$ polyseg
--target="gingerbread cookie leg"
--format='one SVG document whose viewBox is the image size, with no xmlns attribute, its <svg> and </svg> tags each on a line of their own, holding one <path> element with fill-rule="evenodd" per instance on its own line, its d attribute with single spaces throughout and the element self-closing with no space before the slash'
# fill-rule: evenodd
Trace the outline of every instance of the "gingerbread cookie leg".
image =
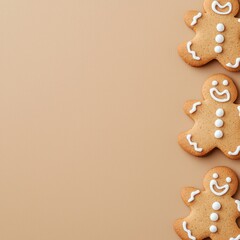
<svg viewBox="0 0 240 240">
<path fill-rule="evenodd" d="M 210 142 L 204 141 L 200 141 L 201 137 L 197 137 L 199 136 L 195 134 L 194 135 L 190 132 L 184 132 L 179 135 L 178 140 L 179 145 L 187 152 L 188 152 L 193 155 L 196 156 L 200 157 L 205 155 L 209 153 L 214 147 Z"/>
<path fill-rule="evenodd" d="M 206 43 L 199 41 L 193 39 L 192 41 L 185 42 L 179 45 L 178 50 L 179 54 L 183 59 L 185 62 L 192 66 L 197 67 L 204 65 L 214 59 L 214 58 L 215 57 L 208 53 L 207 55 L 205 52 L 208 47 L 204 46 Z"/>
<path fill-rule="evenodd" d="M 239 71 L 240 69 L 240 51 L 236 50 L 240 47 L 236 46 L 232 46 L 232 48 L 228 50 L 228 52 L 223 55 L 219 55 L 217 58 L 217 59 L 224 67 L 225 68 L 230 71 L 234 72 L 235 71 Z"/>
<path fill-rule="evenodd" d="M 192 240 L 201 239 L 201 240 L 208 237 L 208 233 L 207 232 L 203 230 L 201 232 L 201 228 L 204 227 L 196 221 L 199 221 L 199 219 L 189 221 L 191 220 L 187 218 L 185 219 L 179 219 L 175 222 L 174 227 L 175 230 L 179 237 L 183 240 Z M 196 229 L 196 226 L 200 226 L 198 227 Z"/>
</svg>

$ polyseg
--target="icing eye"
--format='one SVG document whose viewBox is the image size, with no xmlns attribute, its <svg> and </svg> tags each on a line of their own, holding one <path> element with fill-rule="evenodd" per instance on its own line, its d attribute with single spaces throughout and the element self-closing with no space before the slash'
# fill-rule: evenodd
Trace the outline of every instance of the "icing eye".
<svg viewBox="0 0 240 240">
<path fill-rule="evenodd" d="M 213 82 L 212 80 L 212 85 L 215 86 L 219 85 L 218 84 L 218 81 L 214 80 Z"/>
<path fill-rule="evenodd" d="M 229 183 L 233 180 L 229 177 L 227 177 L 226 180 L 227 183 Z"/>
<path fill-rule="evenodd" d="M 214 173 L 213 176 L 213 178 L 217 179 L 219 177 L 217 173 Z"/>
<path fill-rule="evenodd" d="M 228 86 L 229 83 L 228 80 L 224 80 L 223 83 L 224 86 Z"/>
</svg>

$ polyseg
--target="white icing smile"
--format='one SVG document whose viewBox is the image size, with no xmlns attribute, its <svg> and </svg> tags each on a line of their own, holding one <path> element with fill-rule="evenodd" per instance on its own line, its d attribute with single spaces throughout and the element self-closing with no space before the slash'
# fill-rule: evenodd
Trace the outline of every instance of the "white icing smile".
<svg viewBox="0 0 240 240">
<path fill-rule="evenodd" d="M 221 5 L 218 1 L 213 1 L 212 4 L 212 10 L 216 13 L 222 15 L 227 15 L 231 13 L 232 11 L 232 6 L 231 2 L 227 2 L 225 5 Z M 228 10 L 226 11 L 220 11 L 216 8 L 223 9 L 228 8 Z"/>
<path fill-rule="evenodd" d="M 218 91 L 218 89 L 214 87 L 215 88 L 211 88 L 210 90 L 210 94 L 212 98 L 213 99 L 218 102 L 228 102 L 230 99 L 230 93 L 227 89 L 223 91 L 222 92 Z M 225 95 L 227 96 L 224 98 L 220 98 L 217 96 L 222 96 Z"/>
<path fill-rule="evenodd" d="M 210 183 L 210 189 L 212 192 L 214 194 L 218 196 L 221 196 L 227 193 L 229 189 L 229 184 L 224 184 L 226 185 L 220 186 L 218 185 L 217 180 L 211 180 Z M 221 191 L 215 191 L 214 187 L 215 188 L 218 190 L 223 190 Z"/>
</svg>

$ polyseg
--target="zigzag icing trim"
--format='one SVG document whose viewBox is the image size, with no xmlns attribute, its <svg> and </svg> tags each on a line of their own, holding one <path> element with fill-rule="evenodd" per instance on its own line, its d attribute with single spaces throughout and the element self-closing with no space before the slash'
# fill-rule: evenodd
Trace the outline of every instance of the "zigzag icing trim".
<svg viewBox="0 0 240 240">
<path fill-rule="evenodd" d="M 187 48 L 188 52 L 192 55 L 193 59 L 198 60 L 198 62 L 201 58 L 200 57 L 196 55 L 196 52 L 192 50 L 191 49 L 192 42 L 190 40 L 187 44 Z"/>
<path fill-rule="evenodd" d="M 238 58 L 237 58 L 234 65 L 230 63 L 227 63 L 226 66 L 229 67 L 234 68 L 238 68 L 239 66 L 240 61 L 240 57 Z"/>
<path fill-rule="evenodd" d="M 195 196 L 200 193 L 200 190 L 195 190 L 197 191 L 193 191 L 191 194 L 191 196 L 188 201 L 189 203 L 195 200 Z"/>
<path fill-rule="evenodd" d="M 240 240 L 240 235 L 239 235 L 235 238 L 233 238 L 233 237 L 228 240 Z"/>
<path fill-rule="evenodd" d="M 202 17 L 202 13 L 200 11 L 198 14 L 194 16 L 192 21 L 191 26 L 193 26 L 197 24 L 198 19 Z"/>
<path fill-rule="evenodd" d="M 197 106 L 201 105 L 202 103 L 201 102 L 197 102 L 193 104 L 192 109 L 188 112 L 191 114 L 197 111 Z"/>
<path fill-rule="evenodd" d="M 202 148 L 198 148 L 198 144 L 195 142 L 191 141 L 191 139 L 192 135 L 190 134 L 188 134 L 187 137 L 186 137 L 190 145 L 194 147 L 194 150 L 198 152 L 202 152 L 204 150 Z"/>
<path fill-rule="evenodd" d="M 193 240 L 197 240 L 196 239 L 194 236 L 193 237 L 191 232 L 188 228 L 187 230 L 187 223 L 188 222 L 184 221 L 182 227 L 183 225 L 183 229 L 188 235 L 189 239 Z"/>
<path fill-rule="evenodd" d="M 235 151 L 236 152 L 233 152 L 229 151 L 228 154 L 231 155 L 235 156 L 239 154 L 240 150 L 240 146 L 238 146 Z"/>
</svg>

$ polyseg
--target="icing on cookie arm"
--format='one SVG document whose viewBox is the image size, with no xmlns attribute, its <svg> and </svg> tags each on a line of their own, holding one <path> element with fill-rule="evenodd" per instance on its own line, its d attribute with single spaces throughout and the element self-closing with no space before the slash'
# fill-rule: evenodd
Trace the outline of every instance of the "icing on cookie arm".
<svg viewBox="0 0 240 240">
<path fill-rule="evenodd" d="M 201 12 L 197 11 L 189 11 L 185 14 L 184 18 L 184 22 L 185 20 L 186 25 L 192 29 L 193 29 L 197 28 L 198 24 L 198 23 L 202 17 L 204 15 Z"/>
<path fill-rule="evenodd" d="M 200 101 L 196 100 L 190 100 L 186 102 L 185 101 L 184 107 L 184 111 L 190 118 L 194 119 L 195 115 L 200 113 L 199 110 L 200 107 L 201 109 L 202 103 Z"/>
<path fill-rule="evenodd" d="M 200 190 L 192 187 L 186 187 L 188 188 L 184 188 L 181 193 L 182 198 L 186 205 L 190 205 L 194 204 L 195 200 L 201 192 Z"/>
</svg>

